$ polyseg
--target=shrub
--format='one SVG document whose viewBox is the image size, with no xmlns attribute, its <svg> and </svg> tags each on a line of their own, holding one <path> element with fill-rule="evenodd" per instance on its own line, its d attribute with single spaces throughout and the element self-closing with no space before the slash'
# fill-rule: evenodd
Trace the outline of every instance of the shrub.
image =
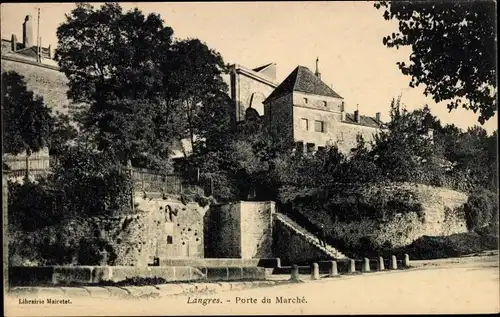
<svg viewBox="0 0 500 317">
<path fill-rule="evenodd" d="M 491 235 L 483 235 L 473 232 L 457 234 L 444 237 L 424 236 L 416 240 L 409 246 L 396 250 L 397 253 L 407 253 L 411 256 L 409 257 L 417 260 L 422 259 L 432 259 L 454 257 L 481 252 L 483 251 L 497 249 L 498 247 L 498 238 Z"/>
<path fill-rule="evenodd" d="M 58 155 L 52 167 L 53 172 L 49 180 L 54 186 L 64 193 L 63 205 L 66 215 L 77 216 L 90 216 L 104 212 L 108 210 L 118 210 L 129 207 L 131 201 L 130 196 L 133 189 L 133 181 L 130 173 L 117 162 L 102 152 L 92 150 L 80 145 L 70 146 Z"/>
<path fill-rule="evenodd" d="M 27 180 L 22 184 L 9 182 L 8 201 L 8 209 L 9 225 L 27 232 L 55 224 L 61 220 L 64 216 L 64 212 L 60 207 L 60 202 L 64 194 L 45 183 L 37 183 Z"/>
<path fill-rule="evenodd" d="M 79 265 L 113 265 L 117 257 L 115 252 L 112 246 L 108 242 L 103 239 L 99 237 L 90 238 L 82 238 L 79 243 L 78 257 L 77 257 Z"/>
<path fill-rule="evenodd" d="M 480 190 L 470 194 L 467 202 L 464 206 L 465 217 L 468 230 L 471 231 L 482 230 L 488 227 L 492 228 L 498 226 L 498 202 L 497 197 L 494 193 L 487 190 Z"/>
</svg>

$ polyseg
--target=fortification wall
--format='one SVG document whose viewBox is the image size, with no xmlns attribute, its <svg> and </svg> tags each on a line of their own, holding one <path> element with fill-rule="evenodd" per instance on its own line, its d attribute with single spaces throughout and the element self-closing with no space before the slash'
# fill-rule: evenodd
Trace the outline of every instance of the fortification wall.
<svg viewBox="0 0 500 317">
<path fill-rule="evenodd" d="M 241 258 L 247 259 L 256 258 L 272 258 L 272 231 L 273 215 L 275 210 L 275 206 L 274 202 L 242 202 L 240 204 L 241 232 Z"/>
<path fill-rule="evenodd" d="M 344 241 L 350 247 L 354 248 L 359 245 L 362 238 L 369 238 L 374 245 L 380 246 L 387 244 L 397 247 L 406 246 L 424 235 L 433 236 L 446 236 L 458 233 L 468 232 L 462 207 L 467 202 L 468 196 L 464 193 L 448 189 L 416 184 L 395 184 L 384 187 L 386 191 L 393 192 L 404 190 L 411 191 L 415 196 L 416 201 L 422 205 L 423 212 L 421 218 L 414 212 L 407 213 L 403 211 L 392 218 L 382 223 L 368 219 L 352 222 L 334 222 L 330 220 L 326 224 L 331 236 Z M 372 188 L 367 188 L 365 195 L 373 195 Z"/>
<path fill-rule="evenodd" d="M 204 210 L 196 202 L 184 206 L 180 201 L 157 199 L 144 199 L 140 197 L 134 197 L 138 206 L 134 214 L 107 216 L 100 216 L 85 218 L 71 219 L 59 225 L 44 228 L 35 232 L 12 232 L 10 238 L 12 250 L 11 255 L 12 266 L 27 265 L 31 262 L 35 265 L 71 264 L 100 265 L 146 266 L 155 257 L 164 258 L 203 258 L 203 218 Z M 78 254 L 78 250 L 84 250 L 84 239 L 89 242 L 93 251 L 87 254 L 98 252 L 105 257 L 97 262 L 90 259 L 84 259 Z M 177 212 L 177 216 L 170 214 L 170 210 Z M 54 252 L 59 254 L 48 254 Z"/>
<path fill-rule="evenodd" d="M 67 97 L 68 85 L 68 81 L 65 75 L 59 71 L 57 67 L 34 63 L 34 61 L 24 60 L 17 58 L 10 58 L 6 56 L 2 56 L 1 64 L 2 72 L 14 71 L 24 76 L 28 89 L 33 91 L 35 95 L 43 97 L 45 103 L 54 111 L 58 111 L 62 113 L 68 113 L 70 109 L 70 102 Z"/>
<path fill-rule="evenodd" d="M 212 206 L 207 213 L 205 217 L 205 256 L 211 258 L 241 258 L 245 259 L 258 258 L 272 258 L 272 219 L 275 208 L 274 202 L 253 202 L 241 201 L 239 202 Z"/>
</svg>

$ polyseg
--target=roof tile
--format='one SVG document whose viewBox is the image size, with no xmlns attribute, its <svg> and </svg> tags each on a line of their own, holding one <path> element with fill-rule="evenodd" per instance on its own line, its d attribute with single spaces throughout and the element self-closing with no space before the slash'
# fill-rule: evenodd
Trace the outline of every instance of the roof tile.
<svg viewBox="0 0 500 317">
<path fill-rule="evenodd" d="M 268 97 L 265 101 L 266 102 L 290 93 L 294 91 L 302 92 L 312 94 L 337 98 L 343 98 L 339 95 L 306 67 L 302 66 L 298 66 L 288 76 Z"/>
</svg>

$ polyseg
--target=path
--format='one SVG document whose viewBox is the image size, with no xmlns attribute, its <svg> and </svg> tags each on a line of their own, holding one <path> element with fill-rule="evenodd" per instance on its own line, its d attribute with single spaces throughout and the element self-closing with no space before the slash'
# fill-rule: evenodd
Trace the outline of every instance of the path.
<svg viewBox="0 0 500 317">
<path fill-rule="evenodd" d="M 62 315 L 161 315 L 252 314 L 384 314 L 467 313 L 492 313 L 500 311 L 499 273 L 498 258 L 490 256 L 482 259 L 457 261 L 452 259 L 440 260 L 442 265 L 438 266 L 429 265 L 432 261 L 415 261 L 416 268 L 412 270 L 374 273 L 336 278 L 330 278 L 302 283 L 260 288 L 206 295 L 179 296 L 161 299 L 117 301 L 107 300 L 73 299 L 72 305 L 61 305 L 45 308 L 34 305 L 20 305 L 9 299 L 10 306 L 7 315 L 53 314 Z M 306 303 L 276 303 L 276 297 L 290 298 L 294 301 L 305 299 Z M 200 301 L 214 299 L 220 303 L 209 303 L 204 306 Z M 264 297 L 271 299 L 271 303 L 266 304 L 261 303 Z"/>
</svg>

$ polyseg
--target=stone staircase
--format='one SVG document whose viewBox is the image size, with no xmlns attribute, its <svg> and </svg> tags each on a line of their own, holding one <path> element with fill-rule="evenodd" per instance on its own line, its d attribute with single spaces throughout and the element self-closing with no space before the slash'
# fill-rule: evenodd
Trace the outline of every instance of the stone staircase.
<svg viewBox="0 0 500 317">
<path fill-rule="evenodd" d="M 320 244 L 319 239 L 313 234 L 302 227 L 289 217 L 281 213 L 275 213 L 275 219 L 292 230 L 296 235 L 300 236 L 312 246 L 321 251 L 333 259 L 337 260 L 348 259 L 348 257 L 330 245 L 327 244 L 326 247 Z"/>
</svg>

